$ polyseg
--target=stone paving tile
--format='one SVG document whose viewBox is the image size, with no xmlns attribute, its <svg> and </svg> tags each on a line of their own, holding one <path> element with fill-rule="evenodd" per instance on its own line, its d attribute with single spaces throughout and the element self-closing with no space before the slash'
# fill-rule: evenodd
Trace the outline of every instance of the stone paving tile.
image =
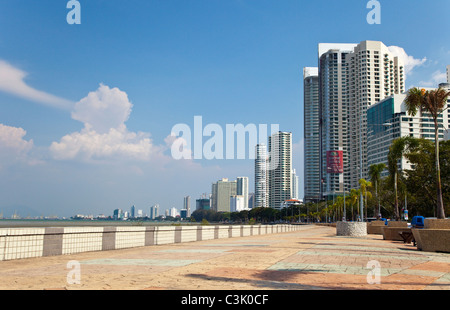
<svg viewBox="0 0 450 310">
<path fill-rule="evenodd" d="M 420 270 L 414 269 L 414 267 L 411 268 L 399 271 L 398 273 L 401 274 L 411 275 L 420 276 L 428 276 L 438 278 L 443 276 L 447 273 L 443 272 L 427 270 Z"/>
<path fill-rule="evenodd" d="M 228 251 L 231 253 L 240 253 L 238 252 L 245 253 L 270 253 L 275 251 L 276 250 L 264 249 L 251 249 L 245 248 L 247 249 L 232 249 Z"/>
<path fill-rule="evenodd" d="M 301 272 L 281 270 L 256 270 L 237 268 L 229 269 L 221 268 L 212 270 L 207 274 L 213 280 L 225 281 L 229 283 L 245 283 L 251 286 L 251 289 L 277 289 L 300 290 L 318 290 L 341 289 L 350 289 L 359 288 L 367 286 L 366 276 L 354 275 L 331 274 L 329 273 L 303 271 Z M 197 275 L 198 279 L 201 276 Z"/>
<path fill-rule="evenodd" d="M 450 272 L 450 263 L 436 262 L 425 262 L 421 264 L 419 264 L 411 268 L 412 269 L 422 270 L 431 271 L 444 272 L 442 273 Z"/>
<path fill-rule="evenodd" d="M 321 264 L 315 264 L 311 263 L 307 264 L 295 263 L 278 263 L 267 269 L 270 270 L 275 270 L 294 271 L 309 272 L 332 273 L 346 274 L 359 275 L 366 275 L 372 270 L 366 267 L 350 266 L 343 265 Z M 386 276 L 394 273 L 398 273 L 402 269 L 390 268 L 380 268 L 380 276 Z"/>
<path fill-rule="evenodd" d="M 201 254 L 209 253 L 207 254 L 214 253 L 222 253 L 227 252 L 227 250 L 219 249 L 166 249 L 168 250 L 163 250 L 159 252 L 168 253 L 181 253 L 184 255 L 186 255 L 186 253 L 203 253 Z"/>
<path fill-rule="evenodd" d="M 81 261 L 80 263 L 83 265 L 104 265 L 127 266 L 173 266 L 175 267 L 184 266 L 202 261 L 200 260 L 196 260 L 174 259 L 97 259 L 95 260 Z"/>
</svg>

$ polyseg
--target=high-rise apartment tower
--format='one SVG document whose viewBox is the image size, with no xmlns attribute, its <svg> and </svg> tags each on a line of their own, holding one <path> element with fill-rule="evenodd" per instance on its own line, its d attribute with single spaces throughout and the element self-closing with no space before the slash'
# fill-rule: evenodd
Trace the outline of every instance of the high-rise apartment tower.
<svg viewBox="0 0 450 310">
<path fill-rule="evenodd" d="M 318 67 L 307 67 L 303 69 L 304 103 L 304 198 L 306 202 L 311 201 L 317 201 L 320 197 L 320 167 L 319 144 L 320 140 L 319 133 L 319 90 Z"/>
<path fill-rule="evenodd" d="M 363 41 L 355 47 L 353 52 L 347 55 L 346 61 L 348 66 L 348 74 L 347 78 L 348 92 L 349 156 L 350 180 L 349 180 L 351 188 L 355 188 L 359 187 L 359 179 L 363 178 L 367 179 L 368 168 L 367 147 L 367 111 L 369 107 L 392 95 L 405 93 L 405 72 L 404 65 L 401 58 L 397 56 L 385 45 L 381 42 L 377 41 Z"/>
<path fill-rule="evenodd" d="M 255 148 L 255 192 L 254 199 L 255 203 L 254 207 L 268 207 L 268 186 L 267 163 L 267 146 L 264 144 L 258 144 Z"/>
<path fill-rule="evenodd" d="M 269 207 L 277 208 L 285 201 L 291 198 L 292 188 L 292 180 L 291 176 L 292 168 L 292 133 L 279 131 L 273 134 L 269 137 L 269 161 L 268 165 L 269 181 Z"/>
</svg>

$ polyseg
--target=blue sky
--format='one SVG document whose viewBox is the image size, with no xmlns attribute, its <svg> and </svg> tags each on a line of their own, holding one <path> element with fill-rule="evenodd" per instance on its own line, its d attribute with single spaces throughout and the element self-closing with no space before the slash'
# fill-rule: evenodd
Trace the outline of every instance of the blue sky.
<svg viewBox="0 0 450 310">
<path fill-rule="evenodd" d="M 279 124 L 281 130 L 293 132 L 294 166 L 300 175 L 300 193 L 303 194 L 302 140 L 303 136 L 302 68 L 317 65 L 317 44 L 322 43 L 358 43 L 365 40 L 380 40 L 388 46 L 401 46 L 409 57 L 411 71 L 407 78 L 407 86 L 434 86 L 443 80 L 444 69 L 450 62 L 450 44 L 448 37 L 450 4 L 448 0 L 423 1 L 415 0 L 381 0 L 381 25 L 369 25 L 366 21 L 367 1 L 233 0 L 149 1 L 81 0 L 81 25 L 70 25 L 66 22 L 67 0 L 0 0 L 0 196 L 0 210 L 8 217 L 15 209 L 21 216 L 38 215 L 111 214 L 117 207 L 128 211 L 132 204 L 146 213 L 151 205 L 159 203 L 162 209 L 182 208 L 183 196 L 190 195 L 193 201 L 202 194 L 211 192 L 211 183 L 223 177 L 249 176 L 251 192 L 253 188 L 253 160 L 172 160 L 167 140 L 174 124 L 185 123 L 193 127 L 194 116 L 201 115 L 205 124 L 216 123 L 225 128 L 225 124 Z M 102 110 L 101 103 L 111 104 Z"/>
</svg>

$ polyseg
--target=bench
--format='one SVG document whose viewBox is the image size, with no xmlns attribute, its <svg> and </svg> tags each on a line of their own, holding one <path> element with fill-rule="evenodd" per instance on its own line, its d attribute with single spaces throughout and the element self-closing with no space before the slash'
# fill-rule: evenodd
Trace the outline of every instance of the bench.
<svg viewBox="0 0 450 310">
<path fill-rule="evenodd" d="M 405 243 L 409 243 L 413 242 L 413 243 L 415 247 L 416 243 L 412 232 L 408 231 L 400 231 L 399 234 Z"/>
</svg>

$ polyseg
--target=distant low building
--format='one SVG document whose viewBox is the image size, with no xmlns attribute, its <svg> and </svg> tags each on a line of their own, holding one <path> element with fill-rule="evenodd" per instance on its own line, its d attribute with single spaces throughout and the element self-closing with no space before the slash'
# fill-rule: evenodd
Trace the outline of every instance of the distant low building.
<svg viewBox="0 0 450 310">
<path fill-rule="evenodd" d="M 288 199 L 281 203 L 279 207 L 275 209 L 281 209 L 289 207 L 295 205 L 301 205 L 302 203 L 302 201 L 298 199 Z"/>
<path fill-rule="evenodd" d="M 245 204 L 246 198 L 242 195 L 234 195 L 230 197 L 230 212 L 239 212 L 244 210 L 248 210 L 248 206 L 247 208 Z"/>
<path fill-rule="evenodd" d="M 211 202 L 209 198 L 201 198 L 196 200 L 196 210 L 209 210 L 211 207 L 210 201 Z"/>
<path fill-rule="evenodd" d="M 183 209 L 181 210 L 180 211 L 180 215 L 181 219 L 186 219 L 188 216 L 187 217 L 188 211 L 187 209 Z"/>
<path fill-rule="evenodd" d="M 113 212 L 113 219 L 115 220 L 119 220 L 123 219 L 124 215 L 123 210 L 119 209 L 115 209 Z"/>
</svg>

